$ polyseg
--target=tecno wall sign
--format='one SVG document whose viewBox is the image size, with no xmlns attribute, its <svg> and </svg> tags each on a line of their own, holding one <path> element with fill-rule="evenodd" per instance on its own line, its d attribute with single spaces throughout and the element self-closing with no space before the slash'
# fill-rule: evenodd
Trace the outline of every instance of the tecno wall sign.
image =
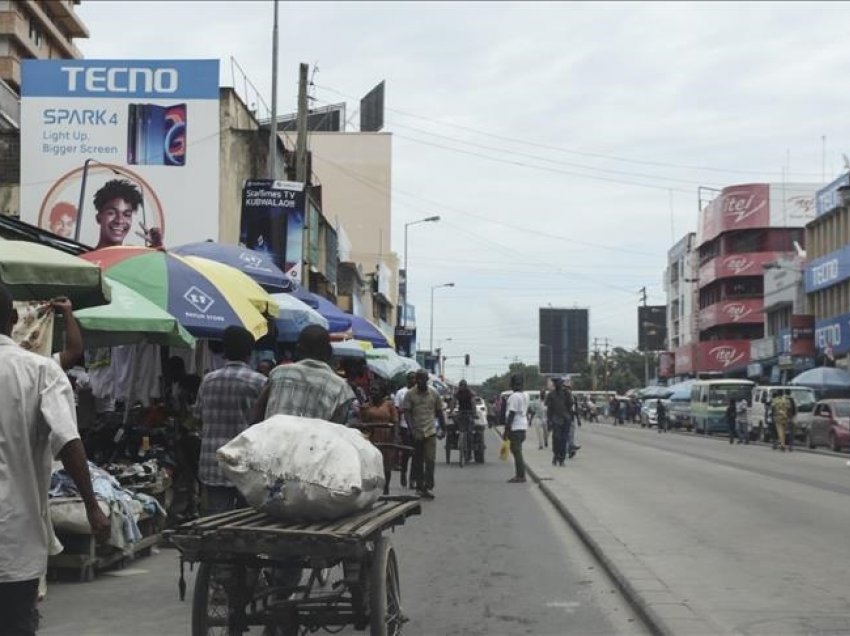
<svg viewBox="0 0 850 636">
<path fill-rule="evenodd" d="M 96 247 L 143 244 L 146 230 L 158 227 L 166 245 L 218 238 L 219 122 L 219 62 L 215 60 L 24 60 L 22 70 L 21 174 L 21 207 L 23 220 Z"/>
</svg>

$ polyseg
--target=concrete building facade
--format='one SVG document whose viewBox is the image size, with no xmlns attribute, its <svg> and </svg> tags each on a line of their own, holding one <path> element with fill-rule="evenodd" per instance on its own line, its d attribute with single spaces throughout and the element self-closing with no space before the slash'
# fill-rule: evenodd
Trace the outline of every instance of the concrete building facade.
<svg viewBox="0 0 850 636">
<path fill-rule="evenodd" d="M 751 361 L 751 342 L 764 338 L 764 266 L 795 254 L 798 246 L 802 248 L 806 244 L 804 227 L 814 216 L 814 201 L 817 184 L 768 184 L 762 183 L 730 186 L 722 190 L 701 212 L 696 241 L 698 260 L 698 299 L 694 342 L 677 349 L 677 374 L 697 375 L 703 373 L 744 376 Z"/>
</svg>

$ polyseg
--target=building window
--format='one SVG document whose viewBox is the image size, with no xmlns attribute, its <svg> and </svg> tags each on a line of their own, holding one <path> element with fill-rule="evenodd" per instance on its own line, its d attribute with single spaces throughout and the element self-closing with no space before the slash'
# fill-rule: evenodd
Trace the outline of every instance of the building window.
<svg viewBox="0 0 850 636">
<path fill-rule="evenodd" d="M 40 26 L 36 19 L 32 15 L 29 18 L 29 36 L 31 40 L 35 45 L 38 49 L 42 46 L 43 38 L 43 34 Z"/>
</svg>

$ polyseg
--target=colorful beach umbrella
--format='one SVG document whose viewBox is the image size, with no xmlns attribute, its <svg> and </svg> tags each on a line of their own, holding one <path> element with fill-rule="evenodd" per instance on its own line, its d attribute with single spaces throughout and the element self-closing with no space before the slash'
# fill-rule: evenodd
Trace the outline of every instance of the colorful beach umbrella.
<svg viewBox="0 0 850 636">
<path fill-rule="evenodd" d="M 314 309 L 301 301 L 289 293 L 270 294 L 280 307 L 280 312 L 276 321 L 278 342 L 296 342 L 301 331 L 308 325 L 317 324 L 327 329 L 329 325 L 328 321 Z"/>
<path fill-rule="evenodd" d="M 14 300 L 29 301 L 46 301 L 59 296 L 69 297 L 76 309 L 106 304 L 109 300 L 109 287 L 104 284 L 102 272 L 95 266 L 79 258 L 49 247 L 28 241 L 17 241 L 0 239 L 0 280 L 9 290 Z"/>
<path fill-rule="evenodd" d="M 273 261 L 270 254 L 253 250 L 240 246 L 226 245 L 211 241 L 205 241 L 183 245 L 175 248 L 170 248 L 169 252 L 184 256 L 197 256 L 236 268 L 254 280 L 269 292 L 279 293 L 284 292 L 291 292 L 294 288 L 295 282 L 281 270 Z"/>
<path fill-rule="evenodd" d="M 111 302 L 106 305 L 73 311 L 74 315 L 80 326 L 86 348 L 108 347 L 144 343 L 172 346 L 180 348 L 194 348 L 195 340 L 180 324 L 174 317 L 143 296 L 121 283 L 106 277 L 111 293 Z"/>
<path fill-rule="evenodd" d="M 229 325 L 243 326 L 258 339 L 268 332 L 268 316 L 277 316 L 278 304 L 253 281 L 237 270 L 223 265 L 195 257 L 182 257 L 165 251 L 141 247 L 110 247 L 87 253 L 81 257 L 98 265 L 113 279 L 126 285 L 172 315 L 196 338 L 220 339 Z"/>
</svg>

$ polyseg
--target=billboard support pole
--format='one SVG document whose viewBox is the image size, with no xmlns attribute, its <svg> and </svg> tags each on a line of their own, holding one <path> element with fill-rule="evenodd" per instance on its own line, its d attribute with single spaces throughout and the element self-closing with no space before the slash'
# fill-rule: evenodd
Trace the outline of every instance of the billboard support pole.
<svg viewBox="0 0 850 636">
<path fill-rule="evenodd" d="M 297 113 L 296 168 L 296 181 L 303 183 L 305 195 L 302 248 L 302 284 L 309 290 L 309 269 L 307 265 L 309 254 L 309 233 L 314 230 L 309 225 L 310 200 L 309 177 L 307 167 L 307 152 L 308 106 L 307 91 L 308 65 L 300 62 L 299 69 L 299 79 Z"/>
<path fill-rule="evenodd" d="M 80 193 L 77 211 L 77 215 L 74 233 L 74 238 L 75 242 L 79 242 L 80 236 L 81 224 L 87 180 L 89 163 L 94 160 L 90 158 L 85 160 L 82 173 L 80 189 Z"/>
<path fill-rule="evenodd" d="M 273 37 L 272 66 L 272 76 L 271 117 L 269 139 L 269 178 L 273 180 L 277 178 L 277 148 L 276 144 L 277 138 L 277 86 L 278 64 L 278 0 L 274 0 Z"/>
</svg>

